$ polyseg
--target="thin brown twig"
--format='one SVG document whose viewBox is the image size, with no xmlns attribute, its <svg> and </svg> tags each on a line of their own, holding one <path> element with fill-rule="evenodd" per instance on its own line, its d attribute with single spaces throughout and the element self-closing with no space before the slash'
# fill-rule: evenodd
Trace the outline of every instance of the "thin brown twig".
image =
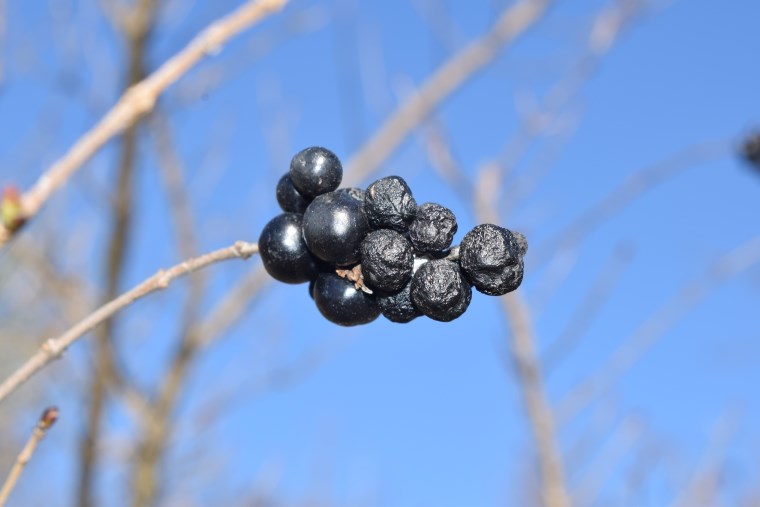
<svg viewBox="0 0 760 507">
<path fill-rule="evenodd" d="M 28 220 L 36 215 L 47 200 L 60 187 L 86 162 L 113 137 L 121 133 L 140 117 L 153 109 L 159 96 L 206 56 L 217 53 L 227 41 L 285 5 L 288 0 L 250 0 L 233 12 L 211 24 L 193 39 L 187 46 L 145 79 L 128 90 L 102 119 L 76 142 L 65 155 L 53 164 L 21 198 L 21 218 Z M 0 224 L 0 248 L 7 242 L 15 232 Z"/>
<path fill-rule="evenodd" d="M 47 340 L 33 356 L 0 384 L 0 402 L 30 378 L 55 359 L 61 356 L 66 349 L 90 330 L 130 304 L 153 292 L 167 288 L 174 279 L 204 268 L 215 263 L 236 258 L 245 260 L 258 252 L 258 244 L 239 241 L 233 245 L 186 260 L 166 270 L 162 270 L 98 309 L 59 336 Z"/>
<path fill-rule="evenodd" d="M 39 443 L 44 437 L 47 431 L 51 428 L 58 418 L 59 412 L 56 407 L 49 407 L 43 412 L 36 425 L 29 439 L 17 458 L 5 482 L 0 490 L 0 507 L 5 505 L 9 496 L 27 464 L 31 459 L 36 448 Z"/>
<path fill-rule="evenodd" d="M 398 148 L 404 139 L 429 116 L 432 111 L 468 80 L 494 60 L 502 48 L 522 35 L 542 17 L 552 0 L 520 0 L 504 12 L 489 31 L 478 39 L 472 42 L 446 62 L 415 91 L 385 122 L 348 162 L 347 166 L 349 170 L 343 182 L 348 186 L 353 186 L 361 182 Z"/>
</svg>

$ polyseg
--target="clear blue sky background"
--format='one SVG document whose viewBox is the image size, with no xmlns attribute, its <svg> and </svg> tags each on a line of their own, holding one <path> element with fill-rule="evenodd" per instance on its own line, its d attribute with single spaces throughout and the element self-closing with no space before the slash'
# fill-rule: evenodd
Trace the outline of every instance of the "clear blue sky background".
<svg viewBox="0 0 760 507">
<path fill-rule="evenodd" d="M 468 313 L 448 325 L 421 318 L 405 326 L 381 320 L 362 328 L 342 329 L 322 320 L 303 286 L 272 285 L 231 333 L 200 363 L 179 414 L 195 414 L 217 393 L 230 389 L 236 397 L 210 429 L 197 431 L 189 415 L 177 430 L 184 439 L 167 461 L 180 489 L 200 492 L 199 503 L 230 497 L 270 472 L 278 477 L 277 491 L 290 500 L 323 493 L 337 505 L 460 506 L 523 505 L 533 464 L 532 443 L 511 365 L 500 358 L 508 333 L 496 299 L 476 293 Z M 598 367 L 645 319 L 722 254 L 758 235 L 760 177 L 729 153 L 685 170 L 647 193 L 592 231 L 579 247 L 558 251 L 554 268 L 575 261 L 573 270 L 547 301 L 542 295 L 553 271 L 533 264 L 530 256 L 576 217 L 636 172 L 701 141 L 736 140 L 760 121 L 759 2 L 749 1 L 680 0 L 654 10 L 632 25 L 570 107 L 579 121 L 540 187 L 503 219 L 502 225 L 525 232 L 531 244 L 522 292 L 532 306 L 542 352 L 563 331 L 595 277 L 622 243 L 636 253 L 579 346 L 546 382 L 551 401 L 557 401 Z M 227 63 L 234 71 L 188 107 L 181 104 L 182 84 L 172 89 L 161 105 L 172 110 L 175 133 L 187 170 L 204 249 L 216 248 L 240 239 L 257 240 L 259 229 L 278 212 L 273 189 L 293 153 L 308 145 L 326 145 L 346 161 L 405 96 L 453 52 L 488 29 L 505 1 L 443 1 L 451 27 L 445 40 L 435 36 L 415 2 L 293 1 L 281 14 L 235 42 L 183 82 L 189 83 L 210 66 Z M 673 328 L 581 418 L 565 426 L 559 433 L 571 483 L 578 485 L 613 433 L 631 422 L 643 432 L 610 471 L 599 505 L 666 505 L 701 462 L 722 419 L 739 420 L 725 451 L 727 504 L 758 480 L 760 353 L 757 313 L 760 272 L 756 268 L 722 285 Z M 6 80 L 0 93 L 0 179 L 26 187 L 115 100 L 121 49 L 89 0 L 56 11 L 66 20 L 71 48 L 55 42 L 51 12 L 28 3 L 7 5 Z M 497 158 L 518 124 L 514 97 L 542 93 L 566 74 L 582 51 L 591 18 L 604 1 L 560 1 L 545 20 L 448 100 L 439 112 L 460 166 L 472 177 L 484 163 Z M 178 260 L 150 146 L 143 146 L 140 183 L 139 235 L 131 253 L 127 286 Z M 131 369 L 148 385 L 170 348 L 181 288 L 130 308 L 124 329 L 146 329 L 143 336 L 128 339 Z M 436 201 L 451 207 L 460 219 L 457 241 L 478 222 L 470 206 L 440 180 L 425 156 L 422 137 L 414 135 L 376 175 L 399 174 L 408 181 L 419 202 Z M 110 146 L 75 179 L 65 201 L 72 229 L 97 214 L 96 187 L 108 184 L 116 151 Z M 200 2 L 179 23 L 167 16 L 149 58 L 152 68 L 178 50 L 196 30 L 237 2 Z M 74 479 L 73 458 L 81 420 L 68 415 L 46 445 L 58 449 L 58 458 L 40 461 L 57 470 L 53 505 L 67 505 Z M 291 385 L 258 396 L 253 390 L 269 364 L 295 364 L 323 348 L 317 365 Z M 80 95 L 66 96 L 54 82 L 67 65 L 83 70 L 83 89 L 99 100 L 87 111 Z M 649 447 L 654 450 L 652 476 L 631 499 L 623 496 L 632 464 Z M 214 267 L 208 308 L 253 265 Z M 213 456 L 204 483 L 182 485 L 195 451 Z M 83 238 L 96 277 L 105 224 L 97 222 Z M 275 38 L 300 11 L 310 12 L 314 27 L 281 42 Z M 76 414 L 82 398 L 61 386 L 50 395 L 66 414 Z M 102 496 L 116 506 L 124 479 L 115 473 L 102 478 Z M 595 450 L 576 463 L 568 457 L 575 441 L 592 430 Z M 133 430 L 116 410 L 109 419 L 114 430 Z M 261 58 L 250 47 L 274 42 Z M 70 361 L 84 366 L 86 355 L 74 350 Z M 535 146 L 534 155 L 554 146 L 548 142 Z M 205 163 L 209 147 L 219 154 Z"/>
</svg>

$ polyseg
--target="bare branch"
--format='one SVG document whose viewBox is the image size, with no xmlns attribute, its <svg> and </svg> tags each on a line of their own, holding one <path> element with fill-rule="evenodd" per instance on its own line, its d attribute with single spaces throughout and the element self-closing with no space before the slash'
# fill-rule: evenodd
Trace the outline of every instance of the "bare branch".
<svg viewBox="0 0 760 507">
<path fill-rule="evenodd" d="M 380 128 L 348 162 L 349 170 L 343 183 L 347 186 L 352 186 L 361 182 L 394 151 L 408 135 L 415 128 L 438 106 L 456 90 L 496 58 L 502 48 L 523 34 L 540 19 L 553 0 L 521 0 L 505 11 L 490 30 L 480 38 L 471 43 L 449 60 L 441 67 L 390 116 Z"/>
<path fill-rule="evenodd" d="M 124 376 L 118 363 L 118 344 L 114 334 L 116 316 L 96 328 L 96 335 L 94 340 L 95 362 L 88 387 L 89 403 L 86 420 L 86 426 L 80 442 L 79 478 L 77 492 L 78 506 L 89 507 L 94 506 L 93 491 L 97 473 L 103 414 L 107 405 L 109 385 L 127 386 L 128 382 Z M 127 128 L 120 138 L 120 149 L 115 187 L 115 200 L 109 211 L 111 225 L 104 251 L 105 265 L 104 277 L 106 285 L 101 303 L 105 303 L 117 297 L 121 289 L 121 282 L 127 262 L 128 247 L 132 236 L 133 210 L 135 202 L 134 189 L 138 165 L 137 158 L 139 144 L 138 129 L 141 123 L 139 118 Z M 118 19 L 129 20 L 125 26 L 116 25 L 120 30 L 126 45 L 126 64 L 127 74 L 126 89 L 139 83 L 146 75 L 145 58 L 160 4 L 155 0 L 139 0 Z"/>
<path fill-rule="evenodd" d="M 151 75 L 126 91 L 113 108 L 60 159 L 51 166 L 21 198 L 22 218 L 29 219 L 36 215 L 47 200 L 60 187 L 109 140 L 122 132 L 143 115 L 152 110 L 159 96 L 206 56 L 217 53 L 227 41 L 275 11 L 281 9 L 288 0 L 251 0 L 231 13 L 208 26 L 181 51 L 165 63 Z M 0 224 L 0 248 L 12 237 L 13 231 Z"/>
<path fill-rule="evenodd" d="M 0 507 L 5 506 L 8 498 L 26 465 L 30 461 L 37 446 L 44 437 L 49 428 L 56 422 L 59 413 L 57 408 L 53 407 L 49 407 L 43 412 L 34 429 L 31 436 L 17 458 L 0 492 Z"/>
<path fill-rule="evenodd" d="M 512 337 L 511 344 L 512 356 L 515 365 L 519 383 L 535 443 L 541 475 L 541 493 L 544 507 L 569 507 L 571 503 L 565 484 L 563 467 L 556 435 L 554 417 L 546 395 L 535 347 L 536 341 L 530 321 L 528 308 L 517 290 L 500 298 L 510 327 Z"/>
<path fill-rule="evenodd" d="M 601 270 L 589 289 L 586 295 L 582 298 L 581 303 L 560 335 L 549 345 L 542 358 L 544 369 L 547 375 L 556 369 L 580 342 L 619 282 L 622 274 L 630 264 L 633 258 L 633 248 L 628 245 L 621 245 L 616 249 L 608 263 Z"/>
<path fill-rule="evenodd" d="M 72 344 L 97 325 L 103 322 L 122 309 L 152 292 L 167 288 L 171 282 L 175 279 L 218 262 L 238 258 L 244 260 L 259 252 L 257 244 L 238 241 L 233 245 L 184 261 L 168 269 L 160 271 L 117 298 L 99 308 L 60 336 L 47 340 L 29 360 L 4 381 L 0 385 L 0 402 L 21 385 L 53 360 L 57 358 Z"/>
<path fill-rule="evenodd" d="M 712 294 L 715 287 L 740 274 L 760 262 L 760 236 L 754 238 L 721 257 L 708 269 L 706 274 L 683 287 L 678 293 L 665 303 L 626 340 L 617 349 L 605 365 L 566 395 L 560 404 L 558 412 L 561 421 L 567 420 L 576 414 L 588 403 L 606 389 L 615 384 L 616 380 L 632 367 L 664 334 L 699 303 Z"/>
<path fill-rule="evenodd" d="M 578 243 L 594 229 L 634 202 L 640 195 L 682 172 L 695 166 L 724 156 L 731 152 L 732 142 L 724 140 L 697 143 L 686 148 L 667 159 L 633 174 L 616 189 L 610 192 L 601 200 L 584 212 L 553 238 L 534 249 L 531 258 L 534 265 L 542 265 L 559 252 L 563 251 Z"/>
</svg>

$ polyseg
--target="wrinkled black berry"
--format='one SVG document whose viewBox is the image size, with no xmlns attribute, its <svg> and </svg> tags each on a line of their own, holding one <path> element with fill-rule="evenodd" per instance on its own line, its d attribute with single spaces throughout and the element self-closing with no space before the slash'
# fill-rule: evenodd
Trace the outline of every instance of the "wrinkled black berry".
<svg viewBox="0 0 760 507">
<path fill-rule="evenodd" d="M 311 199 L 305 198 L 294 186 L 289 174 L 285 174 L 279 181 L 276 188 L 276 198 L 281 209 L 286 212 L 303 213 L 307 207 Z"/>
<path fill-rule="evenodd" d="M 366 285 L 372 289 L 391 293 L 400 291 L 411 279 L 414 258 L 410 242 L 399 233 L 389 229 L 381 229 L 369 233 L 361 244 L 360 249 L 362 272 Z"/>
<path fill-rule="evenodd" d="M 259 238 L 259 252 L 266 271 L 274 278 L 282 282 L 294 284 L 306 282 L 315 276 L 317 271 L 315 260 L 310 253 L 303 238 L 302 229 L 302 215 L 294 213 L 283 213 L 272 219 L 263 229 Z"/>
<path fill-rule="evenodd" d="M 745 141 L 742 147 L 742 155 L 748 162 L 760 168 L 760 131 L 748 137 Z"/>
<path fill-rule="evenodd" d="M 347 192 L 330 192 L 316 197 L 307 208 L 304 214 L 303 224 L 304 238 L 308 247 L 314 255 L 323 260 L 341 265 L 349 265 L 359 261 L 359 245 L 369 231 L 369 227 L 362 202 Z"/>
<path fill-rule="evenodd" d="M 464 313 L 471 301 L 472 293 L 470 285 L 462 274 L 458 264 L 448 260 L 438 259 L 428 261 L 420 266 L 412 278 L 411 287 L 411 299 L 415 307 L 427 316 L 435 320 L 447 322 L 455 319 Z"/>
<path fill-rule="evenodd" d="M 382 313 L 388 320 L 398 323 L 407 323 L 423 314 L 413 304 L 411 298 L 411 281 L 406 284 L 402 290 L 395 294 L 390 294 L 376 293 L 376 302 Z"/>
<path fill-rule="evenodd" d="M 344 326 L 351 326 L 369 323 L 379 316 L 380 310 L 376 303 L 374 298 L 355 288 L 354 283 L 333 273 L 320 273 L 317 278 L 312 292 L 317 307 L 322 315 L 331 322 Z"/>
<path fill-rule="evenodd" d="M 517 289 L 522 281 L 524 269 L 520 243 L 509 230 L 492 224 L 480 224 L 465 235 L 460 245 L 459 255 L 461 267 L 477 290 L 488 295 L 502 295 Z M 526 249 L 528 243 L 524 243 Z"/>
<path fill-rule="evenodd" d="M 515 231 L 511 231 L 512 235 L 518 246 L 519 252 L 520 252 L 520 256 L 524 257 L 527 252 L 528 248 L 528 243 L 526 237 L 522 233 Z"/>
<path fill-rule="evenodd" d="M 365 195 L 365 206 L 367 217 L 372 228 L 377 229 L 388 228 L 405 233 L 415 216 L 417 208 L 416 202 L 409 187 L 403 179 L 397 176 L 389 176 L 376 181 L 369 186 Z"/>
<path fill-rule="evenodd" d="M 342 179 L 343 172 L 341 162 L 335 154 L 323 147 L 309 147 L 296 154 L 291 161 L 289 175 L 296 189 L 308 199 L 334 190 L 338 188 Z"/>
<path fill-rule="evenodd" d="M 453 212 L 447 208 L 435 203 L 425 203 L 418 207 L 416 215 L 409 228 L 409 237 L 416 251 L 421 252 L 436 252 L 444 250 L 449 247 L 458 228 L 456 218 Z"/>
</svg>

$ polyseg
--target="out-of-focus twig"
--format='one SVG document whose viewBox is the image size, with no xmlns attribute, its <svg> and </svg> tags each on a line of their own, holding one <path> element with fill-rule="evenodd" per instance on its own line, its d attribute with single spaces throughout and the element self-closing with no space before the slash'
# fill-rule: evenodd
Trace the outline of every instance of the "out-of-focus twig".
<svg viewBox="0 0 760 507">
<path fill-rule="evenodd" d="M 93 492 L 98 466 L 98 450 L 101 437 L 103 413 L 107 403 L 109 385 L 126 385 L 129 381 L 123 377 L 118 364 L 117 345 L 114 334 L 116 322 L 115 316 L 96 328 L 94 337 L 95 361 L 88 388 L 89 396 L 85 430 L 80 443 L 79 482 L 77 490 L 78 507 L 89 507 L 94 505 Z M 116 298 L 121 290 L 122 276 L 126 266 L 132 230 L 135 173 L 137 169 L 138 131 L 141 120 L 137 119 L 125 129 L 120 141 L 115 188 L 115 200 L 109 211 L 111 226 L 104 252 L 105 264 L 104 268 L 105 290 L 101 300 L 103 304 Z M 140 82 L 146 75 L 145 59 L 159 9 L 158 0 L 139 0 L 116 19 L 111 18 L 126 43 L 126 90 Z M 109 5 L 121 5 L 109 1 Z"/>
<path fill-rule="evenodd" d="M 218 262 L 233 259 L 247 259 L 258 252 L 258 244 L 239 241 L 233 245 L 186 260 L 170 268 L 160 271 L 117 298 L 102 306 L 61 335 L 47 340 L 30 359 L 0 384 L 0 402 L 4 399 L 32 376 L 63 353 L 68 347 L 89 331 L 125 307 L 153 292 L 166 288 L 175 279 Z"/>
<path fill-rule="evenodd" d="M 584 475 L 580 478 L 573 494 L 574 501 L 579 505 L 594 505 L 600 492 L 612 473 L 640 438 L 644 429 L 643 423 L 630 416 L 621 422 L 617 429 L 613 431 L 607 442 L 599 452 L 598 457 L 588 465 Z"/>
<path fill-rule="evenodd" d="M 618 187 L 575 219 L 557 235 L 532 249 L 531 262 L 535 265 L 542 265 L 558 252 L 577 244 L 594 229 L 634 202 L 639 196 L 678 174 L 699 164 L 722 157 L 731 152 L 733 142 L 724 140 L 699 143 L 686 148 L 669 158 L 633 174 Z"/>
<path fill-rule="evenodd" d="M 741 419 L 738 413 L 729 411 L 721 416 L 714 427 L 707 447 L 692 474 L 691 478 L 685 486 L 680 489 L 680 493 L 674 500 L 670 507 L 714 506 L 718 504 L 716 497 L 719 493 L 718 488 L 722 469 L 725 464 L 730 443 L 735 436 Z"/>
<path fill-rule="evenodd" d="M 760 262 L 760 237 L 755 237 L 721 257 L 710 267 L 704 275 L 687 284 L 669 300 L 658 307 L 657 311 L 648 319 L 627 339 L 623 341 L 604 366 L 570 391 L 560 403 L 558 412 L 561 421 L 569 420 L 598 395 L 616 383 L 617 379 L 627 371 L 673 326 L 699 303 L 709 296 L 716 287 L 756 265 Z"/>
<path fill-rule="evenodd" d="M 53 407 L 49 407 L 43 412 L 34 429 L 31 436 L 17 458 L 5 482 L 0 490 L 0 507 L 5 506 L 9 496 L 18 480 L 26 465 L 31 459 L 36 448 L 39 443 L 44 437 L 46 433 L 53 425 L 56 421 L 59 413 L 57 408 Z"/>
<path fill-rule="evenodd" d="M 520 292 L 515 291 L 500 298 L 507 325 L 509 329 L 511 358 L 515 368 L 518 386 L 522 396 L 536 449 L 540 478 L 540 491 L 543 507 L 569 507 L 571 504 L 565 481 L 565 475 L 555 425 L 554 415 L 547 396 L 540 367 L 533 328 L 528 308 Z M 473 205 L 480 221 L 496 223 L 498 217 L 497 204 L 498 190 L 500 186 L 502 173 L 496 164 L 487 164 L 480 172 L 477 180 L 473 186 Z M 431 162 L 443 174 L 463 174 L 450 156 L 432 157 L 436 147 L 435 143 L 429 146 L 428 152 Z"/>
<path fill-rule="evenodd" d="M 578 95 L 604 59 L 609 54 L 624 32 L 639 16 L 649 4 L 649 0 L 615 0 L 600 10 L 591 26 L 584 51 L 567 73 L 551 87 L 542 99 L 540 104 L 532 107 L 523 116 L 517 129 L 507 142 L 500 158 L 499 164 L 503 172 L 502 179 L 506 179 L 508 175 L 515 167 L 518 161 L 529 149 L 536 137 L 544 135 L 552 130 L 562 117 L 561 113 Z M 508 205 L 514 201 L 515 194 L 523 191 L 524 186 L 534 186 L 546 171 L 526 175 L 526 181 L 518 181 L 511 188 L 505 200 Z"/>
<path fill-rule="evenodd" d="M 556 340 L 551 343 L 543 355 L 542 360 L 546 374 L 549 375 L 567 356 L 577 345 L 584 335 L 604 304 L 609 298 L 610 294 L 617 285 L 624 270 L 630 263 L 633 257 L 633 250 L 630 246 L 622 245 L 616 249 L 607 265 L 602 269 L 585 296 L 582 300 L 580 305 L 568 324 Z"/>
<path fill-rule="evenodd" d="M 160 462 L 172 424 L 171 413 L 186 376 L 199 351 L 197 335 L 199 311 L 205 285 L 202 277 L 194 277 L 183 306 L 179 337 L 174 354 L 167 366 L 163 378 L 159 383 L 157 399 L 151 403 L 141 422 L 143 431 L 133 457 L 132 501 L 134 506 L 147 506 L 153 504 L 158 493 Z M 170 125 L 166 119 L 157 116 L 152 124 L 156 142 L 156 149 L 167 195 L 171 208 L 177 239 L 178 250 L 182 256 L 189 255 L 196 250 L 198 241 L 196 237 L 193 216 L 183 183 L 183 168 L 173 143 Z M 166 386 L 171 383 L 171 390 Z"/>
<path fill-rule="evenodd" d="M 446 62 L 411 95 L 384 123 L 347 163 L 348 170 L 344 183 L 348 186 L 356 185 L 362 181 L 395 150 L 408 135 L 415 128 L 438 106 L 456 90 L 492 61 L 499 53 L 502 48 L 519 37 L 538 21 L 552 2 L 551 0 L 520 0 L 504 12 L 489 31 L 480 38 L 472 42 Z"/>
<path fill-rule="evenodd" d="M 217 52 L 229 40 L 273 12 L 282 8 L 288 0 L 250 0 L 231 13 L 208 26 L 181 51 L 165 63 L 147 78 L 129 89 L 119 100 L 114 107 L 61 158 L 51 166 L 21 198 L 22 218 L 28 220 L 37 214 L 49 197 L 107 142 L 133 124 L 139 117 L 152 110 L 160 94 L 206 56 Z M 8 241 L 15 231 L 0 224 L 0 248 Z"/>
<path fill-rule="evenodd" d="M 536 448 L 541 477 L 541 494 L 544 507 L 567 507 L 571 505 L 565 482 L 564 471 L 557 440 L 554 416 L 546 395 L 535 346 L 536 341 L 529 318 L 528 308 L 520 294 L 516 291 L 501 297 L 501 301 L 511 334 L 511 351 Z"/>
</svg>

